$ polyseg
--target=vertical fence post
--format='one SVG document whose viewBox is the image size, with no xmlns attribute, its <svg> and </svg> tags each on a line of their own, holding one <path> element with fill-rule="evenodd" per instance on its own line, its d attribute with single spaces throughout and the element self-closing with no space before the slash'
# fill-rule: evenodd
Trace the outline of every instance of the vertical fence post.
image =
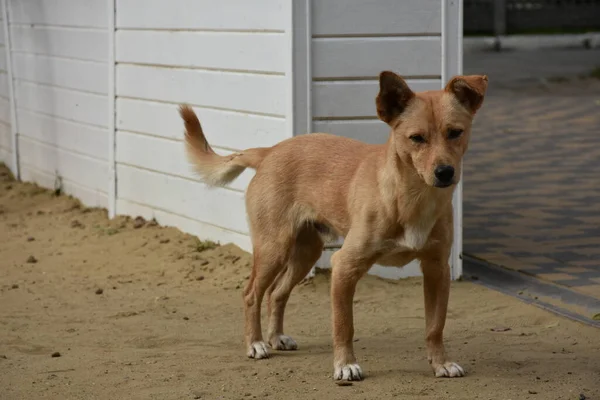
<svg viewBox="0 0 600 400">
<path fill-rule="evenodd" d="M 453 76 L 462 74 L 463 65 L 463 0 L 442 0 L 442 44 L 441 48 L 442 54 L 441 76 L 442 80 L 442 88 Z M 463 183 L 462 175 L 461 179 L 455 190 L 452 201 L 454 218 L 453 222 L 454 240 L 449 262 L 451 270 L 451 276 L 453 280 L 459 279 L 462 275 L 463 217 Z"/>
<path fill-rule="evenodd" d="M 286 73 L 288 74 L 290 103 L 287 112 L 289 136 L 295 136 L 312 132 L 312 96 L 311 45 L 312 41 L 311 26 L 311 0 L 302 0 L 291 2 L 291 19 L 289 29 L 289 51 L 291 52 Z"/>
<path fill-rule="evenodd" d="M 495 39 L 495 50 L 498 51 L 501 49 L 501 44 L 500 37 L 505 35 L 507 26 L 506 22 L 507 8 L 507 0 L 494 0 L 493 17 L 493 27 Z"/>
<path fill-rule="evenodd" d="M 288 56 L 286 73 L 288 81 L 288 107 L 286 113 L 286 117 L 288 125 L 288 137 L 312 133 L 312 85 L 311 52 L 312 37 L 311 22 L 311 0 L 294 0 L 289 2 L 289 17 L 287 29 L 288 39 Z M 314 276 L 314 266 L 308 275 Z"/>
<path fill-rule="evenodd" d="M 18 128 L 16 104 L 15 98 L 14 83 L 13 69 L 11 49 L 11 38 L 9 24 L 9 17 L 7 0 L 1 0 L 2 14 L 2 18 L 4 22 L 3 26 L 5 41 L 5 54 L 7 66 L 7 77 L 10 101 L 10 111 L 12 146 L 12 158 L 11 162 L 12 166 L 12 171 L 16 179 L 20 180 L 19 150 L 18 139 Z"/>
<path fill-rule="evenodd" d="M 116 186 L 117 182 L 116 171 L 116 126 L 115 103 L 116 101 L 115 90 L 115 21 L 116 7 L 115 0 L 107 0 L 107 6 L 108 22 L 107 26 L 108 34 L 108 68 L 107 72 L 108 76 L 108 129 L 107 129 L 109 148 L 108 149 L 108 175 L 109 179 L 108 186 L 108 215 L 110 219 L 116 216 Z"/>
</svg>

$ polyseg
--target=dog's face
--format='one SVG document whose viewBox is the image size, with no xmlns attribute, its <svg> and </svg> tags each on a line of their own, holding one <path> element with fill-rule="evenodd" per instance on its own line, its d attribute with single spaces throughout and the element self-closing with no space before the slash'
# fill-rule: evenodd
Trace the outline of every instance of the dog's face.
<svg viewBox="0 0 600 400">
<path fill-rule="evenodd" d="M 413 93 L 404 80 L 393 72 L 385 71 L 380 74 L 380 91 L 376 99 L 378 117 L 392 127 L 392 141 L 403 164 L 411 166 L 424 182 L 428 185 L 441 188 L 449 187 L 457 183 L 461 174 L 461 160 L 468 147 L 471 125 L 475 114 L 482 105 L 488 81 L 487 76 L 458 76 L 453 78 L 443 90 L 418 93 Z"/>
</svg>

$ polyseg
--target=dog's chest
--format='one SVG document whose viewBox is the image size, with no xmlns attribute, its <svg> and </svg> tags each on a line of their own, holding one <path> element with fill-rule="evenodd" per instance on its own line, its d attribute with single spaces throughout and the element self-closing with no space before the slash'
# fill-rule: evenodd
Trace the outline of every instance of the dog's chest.
<svg viewBox="0 0 600 400">
<path fill-rule="evenodd" d="M 396 246 L 402 249 L 415 251 L 423 248 L 427 242 L 431 232 L 436 222 L 436 210 L 437 208 L 435 204 L 427 204 L 418 211 L 420 211 L 418 217 L 411 222 L 404 225 L 403 234 L 396 239 Z"/>
</svg>

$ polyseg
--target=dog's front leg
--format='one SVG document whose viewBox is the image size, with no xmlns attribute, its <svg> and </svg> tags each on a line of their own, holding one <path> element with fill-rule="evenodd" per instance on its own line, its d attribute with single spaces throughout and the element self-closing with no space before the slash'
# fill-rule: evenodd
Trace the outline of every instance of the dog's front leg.
<svg viewBox="0 0 600 400">
<path fill-rule="evenodd" d="M 426 343 L 428 360 L 433 369 L 434 373 L 436 377 L 460 377 L 464 376 L 464 371 L 461 366 L 453 362 L 448 361 L 445 351 L 443 340 L 443 331 L 445 324 L 449 297 L 450 281 L 450 268 L 447 261 L 447 256 L 448 252 L 437 252 L 435 257 L 430 256 L 421 259 L 421 266 L 424 278 L 424 293 L 426 320 Z"/>
<path fill-rule="evenodd" d="M 334 380 L 359 380 L 363 379 L 363 373 L 354 356 L 353 342 L 354 329 L 353 322 L 353 299 L 357 283 L 362 276 L 367 272 L 371 265 L 363 259 L 357 259 L 343 249 L 333 254 L 331 259 L 332 269 L 331 297 L 332 305 L 334 362 Z"/>
</svg>

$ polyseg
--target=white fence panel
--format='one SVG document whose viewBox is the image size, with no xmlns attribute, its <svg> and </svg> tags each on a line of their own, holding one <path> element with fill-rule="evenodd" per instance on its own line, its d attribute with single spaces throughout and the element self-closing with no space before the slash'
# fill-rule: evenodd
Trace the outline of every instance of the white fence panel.
<svg viewBox="0 0 600 400">
<path fill-rule="evenodd" d="M 425 35 L 430 34 L 439 35 L 441 31 L 441 8 L 439 0 L 383 0 L 373 0 L 369 1 L 361 0 L 313 0 L 312 5 L 312 23 L 314 36 L 339 36 L 343 35 L 378 36 L 417 35 Z"/>
<path fill-rule="evenodd" d="M 19 147 L 21 175 L 23 180 L 30 180 L 49 188 L 61 187 L 64 191 L 77 197 L 86 204 L 94 206 L 105 206 L 107 200 L 106 195 L 106 182 L 108 182 L 107 165 L 105 161 L 67 150 L 31 139 L 25 136 L 19 135 L 18 143 Z"/>
<path fill-rule="evenodd" d="M 441 54 L 440 55 L 441 42 L 439 37 L 398 37 L 376 38 L 367 37 L 363 38 L 313 38 L 313 77 L 322 80 L 329 80 L 360 77 L 374 79 L 382 69 L 391 69 L 406 77 L 417 76 L 431 78 L 440 76 Z"/>
<path fill-rule="evenodd" d="M 108 149 L 108 137 L 106 129 L 86 124 L 29 111 L 25 109 L 19 109 L 17 116 L 17 123 L 19 127 L 20 134 L 25 137 L 44 143 L 52 144 L 56 147 L 68 151 L 81 154 L 107 162 L 107 153 L 98 149 Z"/>
<path fill-rule="evenodd" d="M 200 238 L 203 238 L 222 243 L 234 243 L 244 249 L 252 250 L 250 238 L 248 235 L 228 230 L 215 225 L 201 222 L 181 214 L 165 211 L 155 207 L 152 207 L 120 198 L 117 201 L 117 207 L 120 214 L 141 216 L 147 219 L 154 218 L 162 224 L 168 226 L 174 226 L 185 232 L 192 234 Z"/>
<path fill-rule="evenodd" d="M 107 28 L 107 11 L 108 13 L 107 1 L 97 0 L 10 0 L 10 15 L 11 23 L 15 24 L 30 25 L 50 25 L 63 27 L 67 26 L 89 28 Z"/>
<path fill-rule="evenodd" d="M 207 0 L 117 0 L 116 24 L 118 29 L 178 30 L 233 31 L 276 31 L 283 32 L 287 27 L 285 8 L 286 0 L 256 0 L 252 1 L 238 0 L 219 1 Z"/>
<path fill-rule="evenodd" d="M 91 93 L 107 95 L 108 86 L 107 65 L 103 63 L 54 57 L 41 55 L 20 53 L 13 53 L 12 60 L 14 68 L 13 75 L 14 78 L 24 82 L 31 82 Z"/>
<path fill-rule="evenodd" d="M 151 31 L 135 31 L 123 30 L 117 32 L 117 60 L 122 63 L 135 63 L 210 69 L 283 73 L 285 70 L 284 59 L 281 55 L 285 52 L 286 44 L 284 35 L 280 33 L 228 32 Z"/>
<path fill-rule="evenodd" d="M 27 53 L 67 58 L 105 62 L 107 61 L 108 53 L 106 49 L 108 40 L 108 35 L 106 31 L 86 28 L 77 28 L 38 26 L 34 25 L 30 26 L 13 26 L 11 21 L 11 45 L 13 51 Z"/>
<path fill-rule="evenodd" d="M 123 131 L 117 131 L 117 138 L 116 161 L 121 164 L 127 165 L 194 181 L 200 182 L 199 177 L 194 173 L 193 168 L 184 155 L 184 143 L 180 140 L 170 140 L 158 137 Z M 252 170 L 247 170 L 228 187 L 243 193 L 248 185 L 250 180 L 254 174 Z M 219 149 L 215 149 L 216 152 L 224 155 L 233 153 L 231 151 Z"/>
<path fill-rule="evenodd" d="M 254 147 L 265 147 L 289 137 L 285 130 L 285 119 L 280 117 L 253 115 L 235 111 L 194 107 L 201 120 L 203 129 L 213 147 L 219 147 L 239 150 Z M 138 132 L 161 137 L 179 140 L 183 139 L 183 126 L 177 110 L 179 104 L 147 100 L 123 98 L 118 98 L 116 103 L 117 115 L 117 128 L 122 131 Z"/>
<path fill-rule="evenodd" d="M 11 124 L 10 113 L 10 99 L 9 99 L 2 97 L 0 99 L 0 123 L 2 123 L 6 125 L 10 125 Z"/>
<path fill-rule="evenodd" d="M 108 103 L 108 98 L 104 95 L 100 95 L 43 84 L 23 81 L 17 79 L 15 83 L 15 96 L 18 109 L 23 109 L 29 111 L 36 112 L 58 118 L 69 120 L 94 126 L 107 127 Z"/>
<path fill-rule="evenodd" d="M 414 90 L 438 89 L 441 85 L 441 2 L 437 0 L 409 0 L 400 2 L 395 0 L 361 1 L 311 0 L 312 27 L 312 110 L 314 131 L 326 132 L 374 143 L 382 143 L 388 138 L 389 128 L 377 119 L 374 99 L 378 89 L 377 78 L 380 71 L 386 69 L 393 70 L 409 79 L 409 83 Z"/>
<path fill-rule="evenodd" d="M 19 162 L 22 178 L 32 180 L 44 186 L 53 188 L 61 181 L 64 192 L 80 197 L 84 204 L 107 207 L 108 170 L 108 112 L 110 100 L 108 96 L 108 2 L 104 0 L 91 0 L 83 2 L 75 0 L 7 0 L 10 18 L 9 26 L 14 93 L 19 151 Z"/>
<path fill-rule="evenodd" d="M 338 81 L 326 82 L 318 81 L 313 84 L 313 116 L 317 118 L 322 118 L 333 117 L 337 118 L 344 117 L 369 117 L 373 116 L 375 107 L 375 99 L 379 90 L 378 80 L 370 80 L 350 81 L 340 80 Z M 436 90 L 440 88 L 440 79 L 408 79 L 407 82 L 414 91 Z"/>
<path fill-rule="evenodd" d="M 118 64 L 116 74 L 117 96 L 176 103 L 185 102 L 203 107 L 237 111 L 254 114 L 270 115 L 284 117 L 285 113 L 285 94 L 284 77 L 274 75 L 173 68 L 166 68 L 151 66 L 129 65 Z"/>
<path fill-rule="evenodd" d="M 249 234 L 245 215 L 244 194 L 238 191 L 221 188 L 208 188 L 204 185 L 192 180 L 119 164 L 117 169 L 118 177 L 117 191 L 120 198 L 153 208 L 188 217 L 200 222 L 216 226 L 242 234 Z"/>
<path fill-rule="evenodd" d="M 185 102 L 194 106 L 209 140 L 218 152 L 224 154 L 249 147 L 270 146 L 292 135 L 286 129 L 287 107 L 287 53 L 291 51 L 287 39 L 286 2 L 277 0 L 215 2 L 203 0 L 118 0 L 116 19 L 116 111 L 117 213 L 148 213 L 166 224 L 175 224 L 208 239 L 216 237 L 228 239 L 250 250 L 244 202 L 244 191 L 253 175 L 253 171 L 246 172 L 227 188 L 210 189 L 201 183 L 189 164 L 183 146 L 183 125 L 177 111 L 177 105 Z"/>
</svg>

